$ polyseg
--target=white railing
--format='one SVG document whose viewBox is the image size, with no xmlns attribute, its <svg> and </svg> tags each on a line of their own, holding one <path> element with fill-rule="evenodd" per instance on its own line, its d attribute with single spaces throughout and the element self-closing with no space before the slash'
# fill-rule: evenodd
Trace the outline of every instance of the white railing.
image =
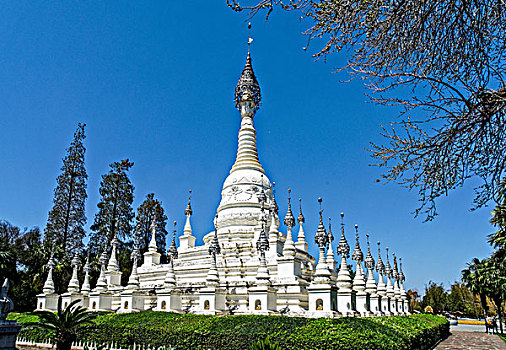
<svg viewBox="0 0 506 350">
<path fill-rule="evenodd" d="M 85 342 L 77 341 L 72 343 L 72 349 L 77 350 L 173 350 L 176 348 L 169 345 L 162 347 L 155 347 L 147 345 L 141 344 L 134 344 L 130 346 L 120 346 L 116 343 L 112 342 L 108 344 L 91 342 Z M 52 349 L 57 347 L 50 339 L 45 342 L 35 342 L 31 340 L 22 337 L 18 337 L 16 341 L 16 346 L 22 346 L 42 348 L 47 349 Z"/>
</svg>

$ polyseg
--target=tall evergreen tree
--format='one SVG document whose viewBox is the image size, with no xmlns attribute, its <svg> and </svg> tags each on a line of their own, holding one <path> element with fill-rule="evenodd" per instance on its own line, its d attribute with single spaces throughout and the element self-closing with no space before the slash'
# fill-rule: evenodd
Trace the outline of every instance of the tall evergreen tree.
<svg viewBox="0 0 506 350">
<path fill-rule="evenodd" d="M 90 237 L 90 248 L 93 255 L 97 255 L 107 248 L 113 237 L 116 235 L 122 244 L 132 238 L 132 222 L 134 215 L 132 207 L 134 186 L 132 185 L 127 173 L 134 163 L 126 159 L 121 161 L 110 164 L 110 170 L 107 174 L 103 175 L 99 191 L 101 199 L 97 206 L 99 210 L 95 216 L 93 225 L 91 227 L 92 233 Z"/>
<path fill-rule="evenodd" d="M 165 252 L 167 230 L 166 229 L 167 216 L 165 215 L 164 210 L 159 200 L 154 198 L 154 193 L 148 193 L 143 203 L 138 207 L 137 211 L 135 229 L 135 236 L 139 238 L 140 253 L 144 253 L 147 249 L 151 238 L 151 224 L 156 213 L 156 224 L 157 228 L 156 237 L 158 252 L 163 255 Z"/>
<path fill-rule="evenodd" d="M 85 203 L 87 196 L 86 190 L 87 186 L 87 175 L 85 167 L 85 147 L 83 143 L 85 136 L 85 124 L 79 123 L 74 134 L 74 139 L 68 148 L 67 153 L 63 160 L 62 172 L 57 178 L 57 185 L 54 191 L 53 207 L 49 213 L 47 224 L 44 233 L 44 245 L 52 250 L 56 259 L 69 262 L 76 251 L 82 249 L 83 245 L 82 241 L 85 235 L 84 226 L 86 222 L 85 209 Z"/>
</svg>

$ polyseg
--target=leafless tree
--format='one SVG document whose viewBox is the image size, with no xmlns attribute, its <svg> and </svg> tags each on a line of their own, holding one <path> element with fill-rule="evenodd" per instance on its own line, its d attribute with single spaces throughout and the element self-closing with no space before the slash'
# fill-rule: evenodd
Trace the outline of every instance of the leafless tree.
<svg viewBox="0 0 506 350">
<path fill-rule="evenodd" d="M 275 8 L 297 12 L 311 23 L 304 34 L 308 36 L 308 43 L 319 45 L 313 55 L 316 60 L 341 51 L 347 52 L 347 64 L 336 69 L 350 72 L 353 77 L 362 77 L 371 92 L 369 96 L 376 104 L 401 106 L 400 118 L 383 127 L 384 144 L 371 144 L 370 150 L 377 166 L 384 167 L 383 180 L 396 182 L 419 193 L 420 206 L 415 210 L 415 215 L 424 214 L 429 221 L 437 214 L 435 199 L 460 186 L 471 177 L 479 178 L 473 209 L 478 208 L 495 199 L 499 183 L 505 172 L 506 154 L 506 130 L 505 109 L 506 105 L 505 68 L 506 5 L 504 0 L 451 0 L 439 1 L 417 0 L 256 0 L 243 7 L 235 0 L 227 0 L 227 4 L 236 11 L 246 11 L 251 17 L 263 11 L 268 17 Z"/>
</svg>

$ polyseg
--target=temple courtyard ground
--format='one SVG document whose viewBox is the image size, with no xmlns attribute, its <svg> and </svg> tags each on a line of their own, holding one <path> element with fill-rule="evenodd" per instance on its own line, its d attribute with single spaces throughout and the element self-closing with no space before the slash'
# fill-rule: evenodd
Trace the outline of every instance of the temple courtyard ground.
<svg viewBox="0 0 506 350">
<path fill-rule="evenodd" d="M 434 349 L 439 350 L 502 350 L 506 350 L 506 343 L 496 335 L 489 334 L 485 333 L 484 326 L 464 325 L 457 326 L 451 326 L 451 335 Z"/>
</svg>

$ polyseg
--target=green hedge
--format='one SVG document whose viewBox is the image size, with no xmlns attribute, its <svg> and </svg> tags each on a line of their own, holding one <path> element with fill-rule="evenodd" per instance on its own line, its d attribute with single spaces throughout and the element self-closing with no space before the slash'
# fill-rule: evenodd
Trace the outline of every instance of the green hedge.
<svg viewBox="0 0 506 350">
<path fill-rule="evenodd" d="M 248 349 L 251 344 L 270 335 L 273 341 L 279 342 L 282 349 L 344 349 L 427 349 L 449 334 L 449 322 L 441 317 L 430 315 L 421 315 L 368 318 L 311 319 L 295 317 L 275 316 L 210 316 L 147 311 L 138 313 L 100 315 L 96 320 L 97 327 L 94 331 L 82 336 L 80 340 L 95 341 L 101 343 L 115 342 L 122 346 L 128 346 L 135 343 L 157 347 L 175 347 L 175 349 Z M 21 336 L 38 341 L 48 338 L 46 333 L 31 329 L 22 329 Z M 21 323 L 28 322 L 33 316 L 19 314 L 9 317 Z"/>
</svg>

